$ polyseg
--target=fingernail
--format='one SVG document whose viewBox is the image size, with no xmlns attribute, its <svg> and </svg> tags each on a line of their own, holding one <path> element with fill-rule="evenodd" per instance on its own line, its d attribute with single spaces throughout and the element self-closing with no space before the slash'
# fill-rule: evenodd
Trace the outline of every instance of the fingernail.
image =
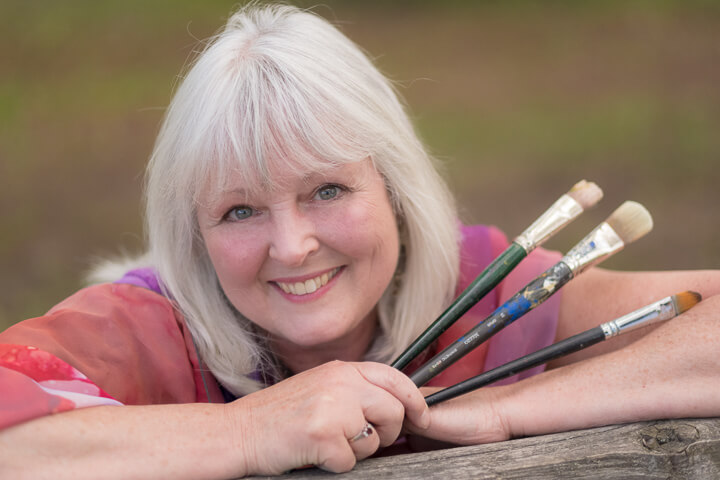
<svg viewBox="0 0 720 480">
<path fill-rule="evenodd" d="M 430 415 L 429 408 L 426 407 L 420 417 L 420 424 L 419 426 L 424 429 L 427 429 L 430 425 Z"/>
</svg>

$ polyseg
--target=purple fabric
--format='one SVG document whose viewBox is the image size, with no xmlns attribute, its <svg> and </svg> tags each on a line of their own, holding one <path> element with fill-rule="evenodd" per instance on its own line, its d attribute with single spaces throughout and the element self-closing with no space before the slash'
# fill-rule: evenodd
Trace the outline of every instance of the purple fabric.
<svg viewBox="0 0 720 480">
<path fill-rule="evenodd" d="M 148 289 L 162 295 L 163 293 L 156 272 L 153 268 L 148 267 L 144 268 L 140 268 L 131 270 L 125 273 L 123 277 L 113 283 L 118 283 L 129 284 Z"/>
</svg>

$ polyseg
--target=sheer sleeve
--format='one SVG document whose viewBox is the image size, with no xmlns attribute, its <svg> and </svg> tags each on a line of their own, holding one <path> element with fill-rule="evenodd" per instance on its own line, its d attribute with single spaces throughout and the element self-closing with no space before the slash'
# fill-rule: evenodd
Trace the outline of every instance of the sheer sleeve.
<svg viewBox="0 0 720 480">
<path fill-rule="evenodd" d="M 0 334 L 0 428 L 40 416 L 93 405 L 127 405 L 194 402 L 208 400 L 190 335 L 182 320 L 165 297 L 136 286 L 121 284 L 104 284 L 83 289 L 56 306 L 43 316 L 24 321 Z"/>
</svg>

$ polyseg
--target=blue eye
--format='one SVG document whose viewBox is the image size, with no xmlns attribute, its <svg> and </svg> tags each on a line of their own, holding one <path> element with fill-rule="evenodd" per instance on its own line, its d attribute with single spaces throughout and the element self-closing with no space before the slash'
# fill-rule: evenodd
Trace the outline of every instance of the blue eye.
<svg viewBox="0 0 720 480">
<path fill-rule="evenodd" d="M 246 206 L 238 206 L 234 207 L 227 213 L 226 218 L 231 221 L 237 221 L 246 219 L 250 217 L 255 213 L 252 207 Z"/>
<path fill-rule="evenodd" d="M 340 190 L 339 186 L 333 185 L 325 185 L 318 190 L 315 196 L 321 200 L 329 200 L 337 196 Z"/>
</svg>

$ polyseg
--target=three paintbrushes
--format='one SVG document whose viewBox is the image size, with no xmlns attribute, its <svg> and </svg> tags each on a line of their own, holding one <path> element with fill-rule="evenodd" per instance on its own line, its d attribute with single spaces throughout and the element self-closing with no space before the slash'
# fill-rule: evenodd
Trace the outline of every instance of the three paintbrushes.
<svg viewBox="0 0 720 480">
<path fill-rule="evenodd" d="M 515 320 L 540 304 L 556 292 L 571 279 L 617 252 L 625 246 L 643 236 L 652 229 L 652 218 L 643 206 L 635 202 L 626 202 L 567 253 L 560 261 L 527 285 L 484 320 L 432 358 L 410 375 L 416 385 L 421 386 Z M 582 181 L 560 198 L 479 275 L 437 320 L 391 364 L 398 369 L 404 368 L 468 310 L 498 284 L 524 257 L 601 198 L 603 193 L 595 184 Z M 603 325 L 526 356 L 430 396 L 427 401 L 433 404 L 469 391 L 583 348 L 609 337 L 601 336 Z M 654 308 L 662 302 L 677 307 L 679 297 L 682 310 L 673 309 L 675 316 L 699 301 L 699 295 L 692 292 L 684 292 L 644 308 Z M 663 319 L 670 318 L 666 306 Z M 630 322 L 637 325 L 650 323 L 645 321 Z M 639 311 L 627 316 L 639 315 Z"/>
</svg>

